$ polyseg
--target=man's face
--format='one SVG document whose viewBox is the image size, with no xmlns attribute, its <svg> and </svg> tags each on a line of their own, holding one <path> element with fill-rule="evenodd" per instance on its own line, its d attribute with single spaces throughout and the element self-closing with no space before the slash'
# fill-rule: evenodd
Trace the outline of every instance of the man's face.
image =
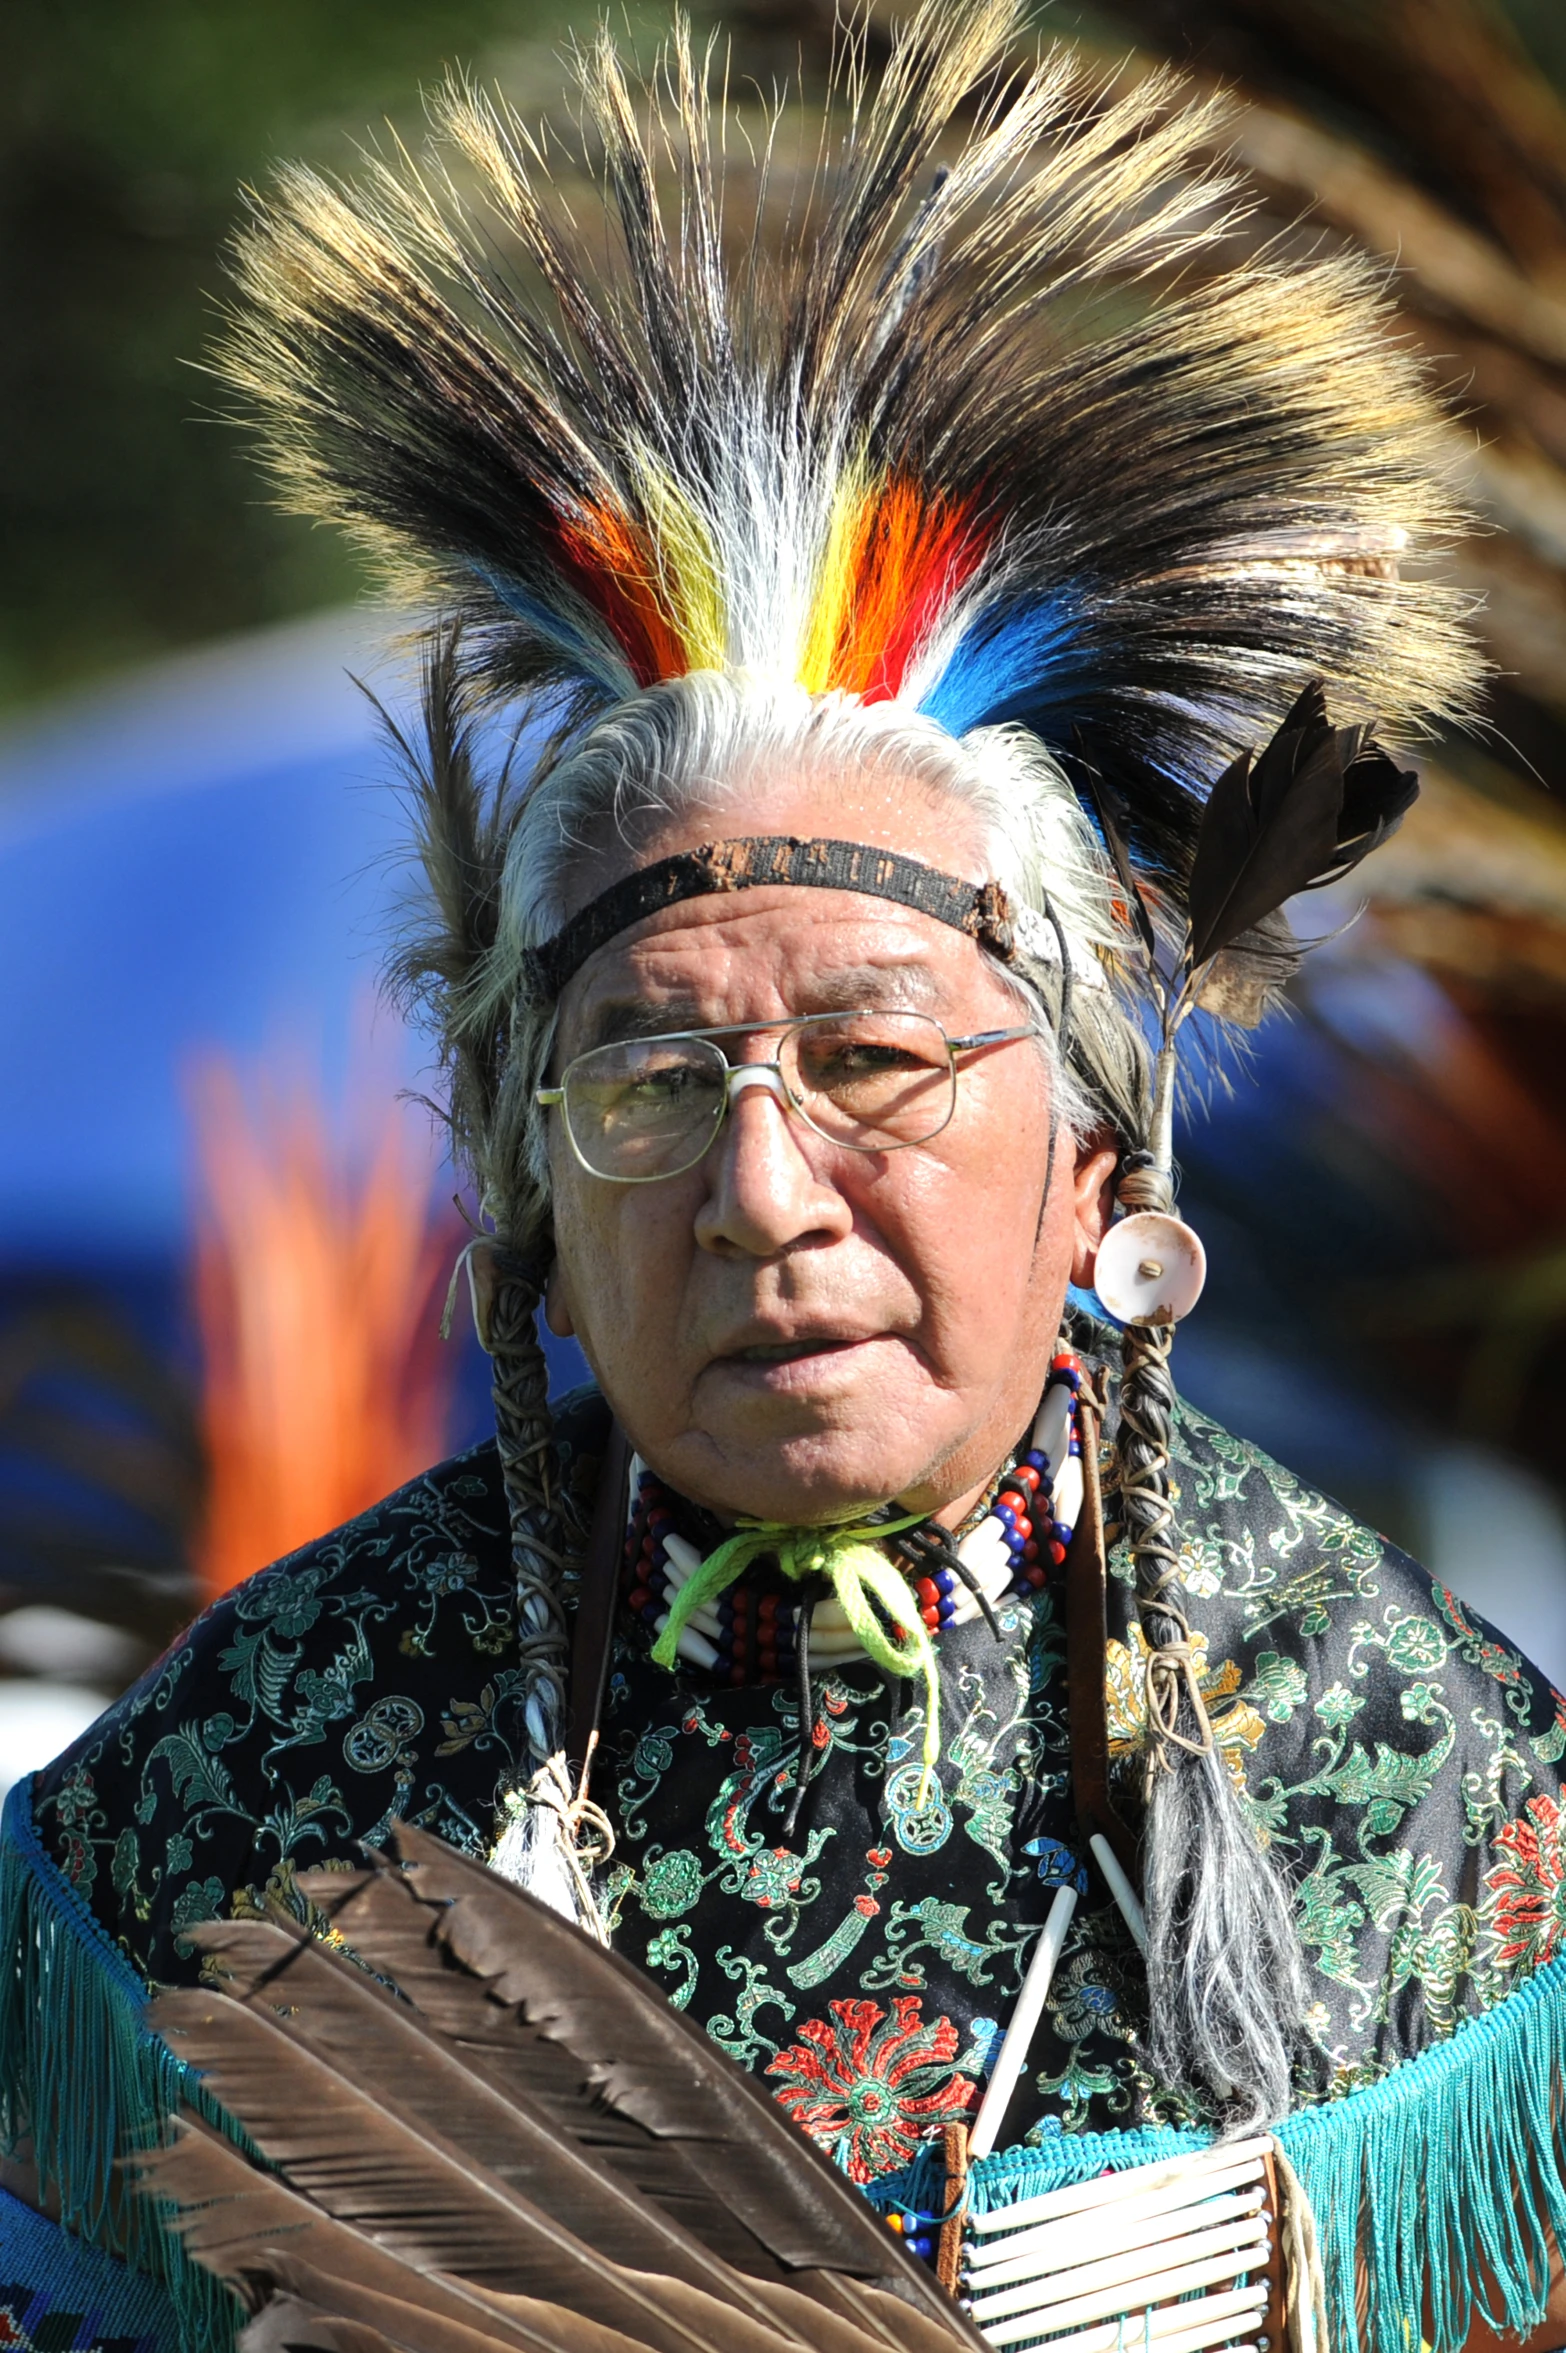
<svg viewBox="0 0 1566 2353">
<path fill-rule="evenodd" d="M 635 1449 L 673 1488 L 721 1513 L 805 1523 L 898 1497 L 920 1511 L 961 1509 L 1026 1427 L 1043 1385 L 1068 1275 L 1090 1252 L 1113 1154 L 1060 1151 L 1045 1201 L 1050 1086 L 1038 1049 L 1026 1039 L 964 1059 L 953 1120 L 928 1146 L 861 1154 L 823 1139 L 761 1087 L 742 1089 L 708 1155 L 685 1174 L 653 1184 L 619 1184 L 590 1176 L 573 1157 L 558 1112 L 549 1116 L 557 1259 L 548 1301 L 552 1329 L 574 1334 Z M 696 900 L 663 912 L 596 953 L 564 994 L 556 1071 L 582 1050 L 649 1026 L 678 1031 L 868 1006 L 932 1013 L 952 1037 L 1020 1024 L 1018 1006 L 970 939 L 911 911 L 850 893 L 780 887 Z M 914 787 L 874 777 L 822 786 L 761 785 L 720 816 L 673 822 L 638 847 L 636 865 L 723 835 L 770 833 L 860 839 L 982 882 L 987 870 L 976 820 Z M 770 1060 L 776 1034 L 723 1041 L 733 1060 Z M 579 904 L 628 868 L 624 858 L 583 870 Z"/>
</svg>

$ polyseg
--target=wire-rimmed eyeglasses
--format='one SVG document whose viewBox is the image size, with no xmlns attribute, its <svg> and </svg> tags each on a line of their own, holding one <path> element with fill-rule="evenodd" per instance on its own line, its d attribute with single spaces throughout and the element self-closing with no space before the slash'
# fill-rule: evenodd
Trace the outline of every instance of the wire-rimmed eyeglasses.
<svg viewBox="0 0 1566 2353">
<path fill-rule="evenodd" d="M 573 1058 L 556 1086 L 537 1089 L 538 1105 L 560 1108 L 573 1154 L 589 1174 L 620 1183 L 653 1182 L 685 1173 L 702 1158 L 719 1133 L 736 1092 L 762 1084 L 821 1137 L 853 1151 L 876 1153 L 929 1143 L 948 1125 L 956 1109 L 959 1056 L 1039 1034 L 1033 1025 L 984 1031 L 953 1039 L 935 1017 L 913 1012 L 862 1010 L 688 1031 L 605 1044 Z M 719 1040 L 780 1032 L 774 1059 L 732 1063 Z"/>
</svg>

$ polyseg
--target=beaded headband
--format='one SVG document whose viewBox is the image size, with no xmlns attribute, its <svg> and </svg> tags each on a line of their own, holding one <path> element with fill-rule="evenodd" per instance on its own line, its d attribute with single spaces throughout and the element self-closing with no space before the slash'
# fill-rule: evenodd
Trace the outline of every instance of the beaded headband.
<svg viewBox="0 0 1566 2353">
<path fill-rule="evenodd" d="M 968 936 L 1008 963 L 1018 954 L 1019 916 L 1001 885 L 956 878 L 896 852 L 838 840 L 788 837 L 742 837 L 671 855 L 618 881 L 574 915 L 553 938 L 527 955 L 525 968 L 530 991 L 544 998 L 557 996 L 597 949 L 650 914 L 690 899 L 778 884 L 850 891 L 902 904 Z"/>
</svg>

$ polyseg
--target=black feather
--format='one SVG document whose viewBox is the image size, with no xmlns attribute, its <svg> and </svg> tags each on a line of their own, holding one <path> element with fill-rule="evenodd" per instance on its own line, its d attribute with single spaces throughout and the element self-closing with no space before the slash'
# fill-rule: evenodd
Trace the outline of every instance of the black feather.
<svg viewBox="0 0 1566 2353">
<path fill-rule="evenodd" d="M 1258 758 L 1243 753 L 1213 785 L 1199 830 L 1189 886 L 1189 963 L 1193 972 L 1263 924 L 1295 894 L 1339 880 L 1393 833 L 1418 793 L 1417 777 L 1399 768 L 1362 728 L 1334 729 L 1327 720 L 1324 686 L 1313 680 Z"/>
<path fill-rule="evenodd" d="M 1279 908 L 1217 952 L 1200 973 L 1193 992 L 1199 1009 L 1242 1028 L 1253 1029 L 1280 1003 L 1303 958 L 1303 947 L 1293 932 L 1286 914 Z"/>
</svg>

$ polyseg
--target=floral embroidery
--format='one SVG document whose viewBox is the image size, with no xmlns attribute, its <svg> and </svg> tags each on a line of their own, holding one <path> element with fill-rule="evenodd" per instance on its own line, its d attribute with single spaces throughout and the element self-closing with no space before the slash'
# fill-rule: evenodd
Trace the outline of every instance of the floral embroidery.
<svg viewBox="0 0 1566 2353">
<path fill-rule="evenodd" d="M 785 2083 L 777 2096 L 803 2130 L 810 2134 L 856 2182 L 867 2182 L 907 2162 L 927 2135 L 968 2106 L 975 2083 L 950 2068 L 960 2046 L 958 2033 L 946 2016 L 922 2023 L 918 1995 L 896 1996 L 890 2015 L 869 1999 L 836 2000 L 830 2004 L 830 2019 L 809 2019 L 798 2028 L 801 2040 L 776 2055 L 765 2071 Z"/>
<path fill-rule="evenodd" d="M 1529 1973 L 1550 1959 L 1566 1935 L 1566 1810 L 1555 1800 L 1540 1794 L 1529 1801 L 1523 1816 L 1499 1829 L 1494 1842 L 1507 1858 L 1484 1875 L 1493 1902 L 1489 1917 L 1498 1940 L 1498 1960 L 1504 1965 L 1519 1965 Z"/>
</svg>

